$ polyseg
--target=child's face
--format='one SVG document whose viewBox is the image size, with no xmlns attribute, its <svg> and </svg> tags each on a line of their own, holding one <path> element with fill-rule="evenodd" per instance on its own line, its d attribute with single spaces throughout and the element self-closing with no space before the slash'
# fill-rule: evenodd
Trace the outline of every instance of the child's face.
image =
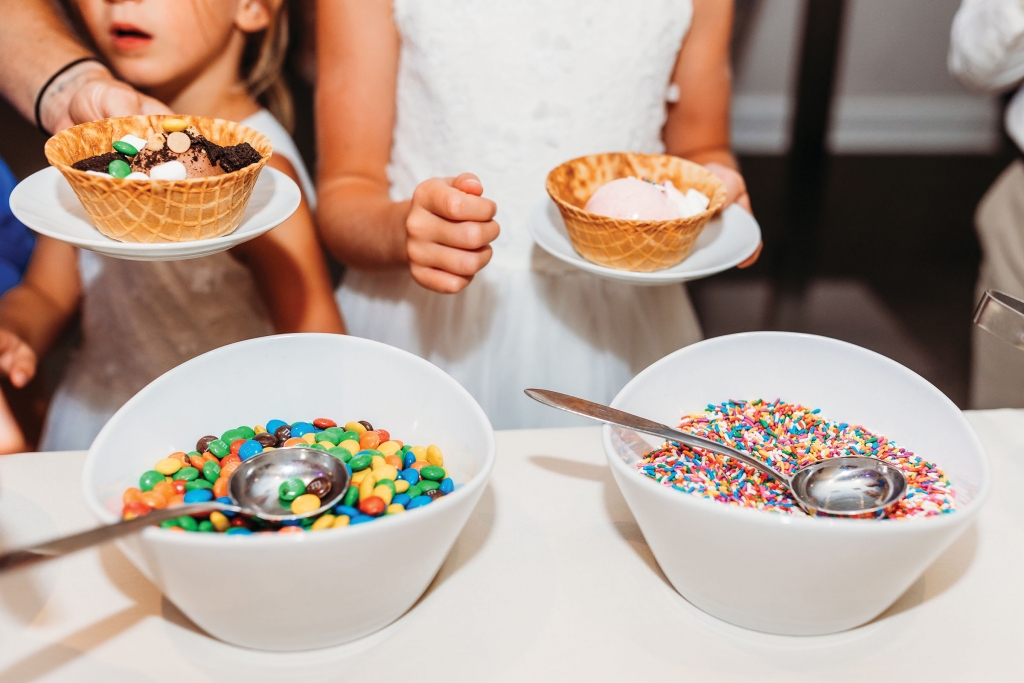
<svg viewBox="0 0 1024 683">
<path fill-rule="evenodd" d="M 269 17 L 260 0 L 76 0 L 80 14 L 95 43 L 119 76 L 132 85 L 142 88 L 154 88 L 196 76 L 225 51 L 235 31 L 248 32 L 257 31 L 266 27 Z"/>
</svg>

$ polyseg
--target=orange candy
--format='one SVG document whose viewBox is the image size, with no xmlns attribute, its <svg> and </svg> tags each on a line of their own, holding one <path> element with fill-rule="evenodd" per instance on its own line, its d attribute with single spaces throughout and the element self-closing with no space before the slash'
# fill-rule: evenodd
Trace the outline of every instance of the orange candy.
<svg viewBox="0 0 1024 683">
<path fill-rule="evenodd" d="M 188 455 L 184 452 L 175 452 L 168 456 L 168 458 L 179 460 L 182 464 L 182 466 L 189 466 L 190 463 Z"/>
<path fill-rule="evenodd" d="M 307 445 L 305 441 L 301 438 L 293 437 L 288 439 L 287 439 L 283 445 L 285 447 L 290 447 L 298 445 Z"/>
<path fill-rule="evenodd" d="M 125 505 L 122 511 L 122 517 L 125 519 L 132 519 L 149 513 L 151 509 L 148 505 L 140 501 L 133 501 Z"/>
<path fill-rule="evenodd" d="M 184 504 L 184 494 L 176 494 L 168 499 L 167 507 L 173 507 Z"/>
<path fill-rule="evenodd" d="M 220 462 L 222 469 L 226 466 L 232 463 L 241 463 L 241 458 L 236 454 L 229 454 L 223 458 Z"/>
<path fill-rule="evenodd" d="M 217 463 L 221 462 L 216 458 L 216 456 L 208 452 L 202 454 L 202 459 L 204 464 L 207 462 L 212 462 Z"/>
<path fill-rule="evenodd" d="M 151 491 L 160 495 L 165 499 L 169 499 L 177 494 L 176 488 L 172 482 L 162 481 L 156 484 Z"/>
<path fill-rule="evenodd" d="M 213 494 L 216 499 L 227 495 L 228 487 L 228 476 L 223 476 L 223 469 L 222 474 L 213 484 Z"/>
<path fill-rule="evenodd" d="M 135 503 L 140 502 L 142 493 L 140 489 L 131 486 L 130 488 L 126 489 L 122 497 L 122 501 L 125 506 Z"/>
<path fill-rule="evenodd" d="M 418 472 L 424 467 L 429 465 L 429 462 L 421 460 L 417 460 L 410 465 L 410 467 Z"/>
<path fill-rule="evenodd" d="M 170 483 L 174 486 L 175 495 L 183 495 L 186 491 L 186 482 L 183 480 L 175 480 Z"/>
<path fill-rule="evenodd" d="M 231 443 L 230 448 L 230 454 L 237 455 L 241 446 L 245 443 L 245 439 L 238 439 Z"/>
<path fill-rule="evenodd" d="M 375 449 L 381 442 L 380 435 L 375 432 L 367 431 L 360 434 L 359 439 L 360 448 L 366 450 Z"/>
<path fill-rule="evenodd" d="M 230 477 L 233 472 L 240 466 L 241 462 L 232 462 L 221 467 L 220 478 L 226 478 Z"/>
<path fill-rule="evenodd" d="M 150 491 L 141 493 L 141 501 L 151 508 L 156 509 L 160 509 L 166 507 L 167 503 L 167 498 L 154 491 Z"/>
<path fill-rule="evenodd" d="M 284 526 L 279 529 L 277 533 L 281 534 L 296 533 L 303 533 L 304 531 L 301 526 Z"/>
<path fill-rule="evenodd" d="M 391 455 L 384 458 L 386 463 L 393 466 L 399 470 L 403 469 L 402 459 L 396 455 Z"/>
<path fill-rule="evenodd" d="M 186 532 L 184 531 L 186 530 L 181 527 L 177 526 L 173 526 L 166 529 L 173 532 Z"/>
<path fill-rule="evenodd" d="M 190 456 L 189 460 L 191 466 L 202 471 L 203 464 L 206 464 L 202 456 L 198 455 L 194 456 Z"/>
</svg>

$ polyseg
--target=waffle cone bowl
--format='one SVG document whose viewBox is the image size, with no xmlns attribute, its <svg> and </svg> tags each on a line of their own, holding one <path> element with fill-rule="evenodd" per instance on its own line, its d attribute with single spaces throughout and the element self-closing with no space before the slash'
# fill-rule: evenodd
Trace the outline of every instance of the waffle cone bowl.
<svg viewBox="0 0 1024 683">
<path fill-rule="evenodd" d="M 668 155 L 629 153 L 602 153 L 570 160 L 553 169 L 547 176 L 546 189 L 561 213 L 573 245 L 577 252 L 587 260 L 606 267 L 637 272 L 651 272 L 675 266 L 690 255 L 701 232 L 713 216 L 724 204 L 726 193 L 724 185 L 719 178 L 702 166 L 686 160 Z M 649 179 L 659 183 L 669 179 L 681 192 L 693 188 L 711 198 L 706 211 L 688 218 L 658 221 L 616 219 L 587 212 L 583 209 L 596 190 L 610 181 L 631 176 Z"/>
<path fill-rule="evenodd" d="M 209 140 L 225 147 L 247 142 L 263 157 L 257 162 L 236 171 L 216 176 L 181 180 L 128 181 L 75 170 L 71 165 L 85 158 L 111 151 L 111 143 L 129 133 L 145 138 L 161 130 L 162 115 L 113 118 L 74 126 L 51 137 L 45 145 L 45 154 L 50 164 L 58 168 L 70 184 L 94 225 L 104 235 L 117 241 L 141 243 L 177 242 L 206 239 L 228 235 L 239 226 L 253 188 L 260 173 L 272 153 L 271 141 L 257 131 L 226 120 L 175 115 L 185 120 Z"/>
</svg>

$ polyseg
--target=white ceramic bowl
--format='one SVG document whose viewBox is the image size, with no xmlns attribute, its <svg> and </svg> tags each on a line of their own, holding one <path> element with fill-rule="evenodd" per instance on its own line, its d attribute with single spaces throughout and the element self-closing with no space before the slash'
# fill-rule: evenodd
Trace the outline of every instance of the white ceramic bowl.
<svg viewBox="0 0 1024 683">
<path fill-rule="evenodd" d="M 614 407 L 675 426 L 682 416 L 729 399 L 777 399 L 817 407 L 829 419 L 860 424 L 944 468 L 957 492 L 957 512 L 929 518 L 900 520 L 833 519 L 783 515 L 738 508 L 661 486 L 635 470 L 635 460 L 657 442 L 618 428 L 604 427 L 604 446 L 613 474 L 658 563 L 676 590 L 694 605 L 727 622 L 768 633 L 810 635 L 842 631 L 868 622 L 891 605 L 972 522 L 987 494 L 990 484 L 988 463 L 979 440 L 958 408 L 926 380 L 890 359 L 835 339 L 790 333 L 758 332 L 715 338 L 679 350 L 644 370 L 615 397 Z"/>
<path fill-rule="evenodd" d="M 493 429 L 481 408 L 459 384 L 429 362 L 386 345 L 353 337 L 324 334 L 303 334 L 260 338 L 220 348 L 181 365 L 152 382 L 115 414 L 91 446 L 82 475 L 86 502 L 103 523 L 119 519 L 121 493 L 159 459 L 177 450 L 191 450 L 198 437 L 241 425 L 322 417 L 346 420 L 367 420 L 407 443 L 440 446 L 457 491 L 422 508 L 354 527 L 291 535 L 233 536 L 171 532 L 154 527 L 118 543 L 127 556 L 197 625 L 222 640 L 245 647 L 268 650 L 300 650 L 339 645 L 383 628 L 406 612 L 428 587 L 484 490 L 495 456 Z"/>
</svg>

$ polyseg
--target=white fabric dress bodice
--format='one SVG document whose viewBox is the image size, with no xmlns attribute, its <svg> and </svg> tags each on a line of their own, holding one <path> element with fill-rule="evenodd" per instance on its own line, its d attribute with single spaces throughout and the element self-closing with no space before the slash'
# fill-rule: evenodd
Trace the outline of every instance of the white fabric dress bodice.
<svg viewBox="0 0 1024 683">
<path fill-rule="evenodd" d="M 40 450 L 74 450 L 87 448 L 110 416 L 134 394 L 161 374 L 198 355 L 227 344 L 273 333 L 271 320 L 248 269 L 226 252 L 196 259 L 160 262 L 141 262 L 110 258 L 80 249 L 78 266 L 83 288 L 81 315 L 82 345 L 73 356 L 52 401 L 40 443 Z M 315 205 L 314 187 L 290 136 L 269 112 L 264 110 L 240 122 L 267 135 L 276 153 L 288 159 L 296 169 L 309 204 Z"/>
<path fill-rule="evenodd" d="M 395 345 L 422 356 L 442 367 L 474 395 L 498 429 L 574 424 L 572 417 L 533 404 L 521 394 L 528 385 L 557 389 L 607 401 L 644 366 L 699 337 L 699 327 L 682 286 L 647 288 L 601 279 L 558 262 L 532 245 L 528 222 L 544 207 L 546 174 L 568 158 L 606 151 L 662 152 L 661 132 L 666 119 L 666 91 L 693 12 L 690 0 L 478 0 L 394 0 L 394 18 L 401 41 L 391 159 L 388 170 L 393 200 L 408 199 L 423 180 L 470 171 L 480 176 L 486 196 L 496 201 L 501 230 L 491 263 L 459 295 L 441 295 L 420 288 L 403 268 L 372 272 L 349 269 L 338 294 L 351 333 Z"/>
</svg>

